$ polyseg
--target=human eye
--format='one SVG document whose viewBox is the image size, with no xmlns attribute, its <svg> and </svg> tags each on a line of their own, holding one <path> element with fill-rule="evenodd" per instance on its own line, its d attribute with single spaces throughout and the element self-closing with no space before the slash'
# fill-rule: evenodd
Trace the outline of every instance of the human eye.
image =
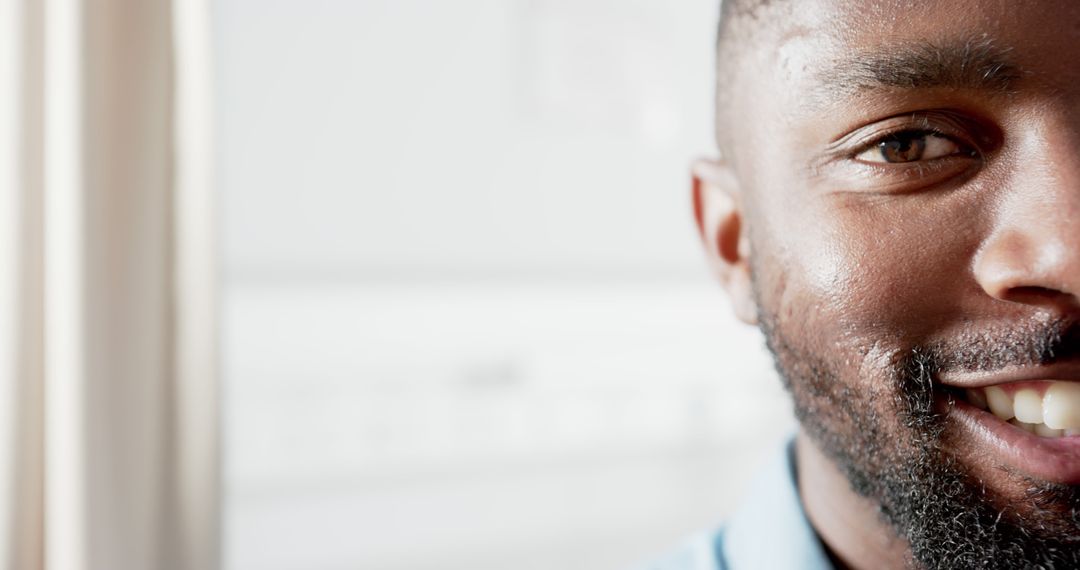
<svg viewBox="0 0 1080 570">
<path fill-rule="evenodd" d="M 817 163 L 812 163 L 810 173 L 829 183 L 825 186 L 832 193 L 906 194 L 958 183 L 975 175 L 995 156 L 1002 143 L 1002 132 L 992 119 L 951 109 L 944 109 L 902 113 L 886 117 L 854 127 L 831 141 Z"/>
<path fill-rule="evenodd" d="M 946 134 L 936 131 L 924 130 L 905 130 L 888 134 L 873 141 L 855 155 L 855 159 L 866 163 L 887 164 L 899 164 L 933 160 L 955 156 L 970 157 L 974 155 L 974 151 Z"/>
</svg>

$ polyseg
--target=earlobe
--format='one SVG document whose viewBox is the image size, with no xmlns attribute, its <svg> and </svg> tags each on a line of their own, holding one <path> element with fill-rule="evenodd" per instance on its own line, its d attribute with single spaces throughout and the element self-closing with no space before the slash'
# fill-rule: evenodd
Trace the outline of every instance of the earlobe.
<svg viewBox="0 0 1080 570">
<path fill-rule="evenodd" d="M 746 270 L 733 271 L 730 276 L 726 288 L 731 299 L 736 316 L 745 323 L 754 325 L 758 323 L 757 307 L 748 262 L 742 265 Z"/>
<path fill-rule="evenodd" d="M 736 316 L 747 323 L 756 324 L 757 318 L 750 268 L 751 247 L 746 232 L 740 191 L 737 180 L 729 165 L 719 160 L 700 160 L 693 165 L 693 201 L 695 218 L 708 260 L 718 278 L 730 296 Z"/>
</svg>

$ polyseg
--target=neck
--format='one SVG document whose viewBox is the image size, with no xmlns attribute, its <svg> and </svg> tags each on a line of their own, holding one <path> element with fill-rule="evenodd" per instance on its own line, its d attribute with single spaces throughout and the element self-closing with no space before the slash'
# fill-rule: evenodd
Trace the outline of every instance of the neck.
<svg viewBox="0 0 1080 570">
<path fill-rule="evenodd" d="M 838 565 L 855 570 L 884 569 L 904 569 L 909 556 L 907 544 L 898 538 L 892 528 L 879 518 L 877 507 L 872 501 L 855 493 L 846 478 L 833 463 L 804 432 L 800 430 L 796 443 L 796 460 L 799 491 L 807 517 Z"/>
</svg>

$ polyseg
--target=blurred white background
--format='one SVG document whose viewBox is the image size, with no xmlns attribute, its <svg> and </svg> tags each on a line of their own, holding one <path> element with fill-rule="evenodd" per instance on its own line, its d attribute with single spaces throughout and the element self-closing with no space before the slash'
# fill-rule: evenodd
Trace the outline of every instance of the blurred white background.
<svg viewBox="0 0 1080 570">
<path fill-rule="evenodd" d="M 742 487 L 793 425 L 758 332 L 736 322 L 703 262 L 690 214 L 688 164 L 711 151 L 713 38 L 718 2 L 702 0 L 216 0 L 215 19 L 219 179 L 223 209 L 226 507 L 226 565 L 230 570 L 323 569 L 597 569 L 626 567 L 661 553 L 689 533 L 714 526 L 737 502 Z"/>
</svg>

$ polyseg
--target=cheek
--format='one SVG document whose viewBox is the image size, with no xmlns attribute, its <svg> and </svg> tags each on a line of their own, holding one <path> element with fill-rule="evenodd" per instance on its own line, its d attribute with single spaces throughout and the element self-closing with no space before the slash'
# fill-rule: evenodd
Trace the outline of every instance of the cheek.
<svg viewBox="0 0 1080 570">
<path fill-rule="evenodd" d="M 844 290 L 842 297 L 835 299 L 840 314 L 835 315 L 854 327 L 875 329 L 886 328 L 888 332 L 914 340 L 931 334 L 963 316 L 961 312 L 980 291 L 971 272 L 973 256 L 979 247 L 982 223 L 964 195 L 946 196 L 901 197 L 881 204 L 855 204 L 836 216 L 835 233 L 840 244 L 836 255 L 833 278 L 838 287 Z"/>
<path fill-rule="evenodd" d="M 767 264 L 778 268 L 770 282 L 768 303 L 781 318 L 798 320 L 827 346 L 819 347 L 838 349 L 849 343 L 864 353 L 883 342 L 900 347 L 929 334 L 949 321 L 960 317 L 958 311 L 975 285 L 970 272 L 972 255 L 977 248 L 979 224 L 959 197 L 921 196 L 892 197 L 876 200 L 857 197 L 835 197 L 815 207 L 803 208 L 804 215 L 773 217 L 779 221 L 768 228 L 771 254 Z"/>
</svg>

